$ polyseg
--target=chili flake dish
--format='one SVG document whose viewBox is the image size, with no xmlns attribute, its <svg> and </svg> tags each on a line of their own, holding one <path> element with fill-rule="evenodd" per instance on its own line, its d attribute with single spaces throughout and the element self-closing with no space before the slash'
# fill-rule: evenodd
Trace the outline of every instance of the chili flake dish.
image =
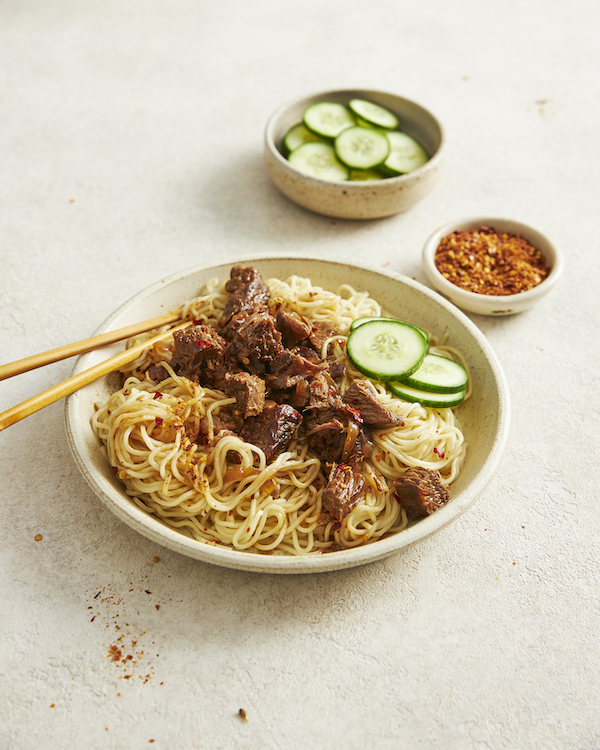
<svg viewBox="0 0 600 750">
<path fill-rule="evenodd" d="M 423 252 L 424 269 L 431 284 L 458 307 L 474 313 L 497 316 L 513 314 L 530 308 L 554 286 L 562 271 L 563 261 L 559 251 L 546 236 L 529 226 L 512 220 L 489 218 L 474 218 L 446 224 L 434 232 L 426 242 Z"/>
</svg>

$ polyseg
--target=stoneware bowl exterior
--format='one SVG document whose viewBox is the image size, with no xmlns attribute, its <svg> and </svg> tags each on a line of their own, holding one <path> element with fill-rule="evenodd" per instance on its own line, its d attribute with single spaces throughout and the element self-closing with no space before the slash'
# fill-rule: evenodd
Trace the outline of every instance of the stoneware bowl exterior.
<svg viewBox="0 0 600 750">
<path fill-rule="evenodd" d="M 407 210 L 430 192 L 438 180 L 445 151 L 445 136 L 442 126 L 432 113 L 413 101 L 388 93 L 369 90 L 335 90 L 296 99 L 281 106 L 271 117 L 266 126 L 264 142 L 264 158 L 269 173 L 276 186 L 291 200 L 316 213 L 343 219 L 374 219 L 393 215 Z M 388 108 L 398 116 L 401 129 L 421 142 L 432 158 L 423 166 L 408 174 L 376 181 L 326 181 L 303 173 L 294 168 L 282 154 L 282 141 L 289 128 L 302 121 L 303 111 L 310 105 L 320 101 L 329 101 L 346 104 L 353 98 L 363 98 Z"/>
<path fill-rule="evenodd" d="M 421 326 L 439 335 L 447 334 L 452 345 L 461 351 L 472 369 L 473 396 L 456 411 L 468 442 L 468 454 L 460 476 L 451 488 L 451 501 L 442 509 L 395 535 L 361 547 L 304 557 L 253 554 L 197 541 L 164 525 L 160 520 L 142 511 L 131 502 L 107 461 L 90 425 L 95 403 L 104 401 L 118 385 L 118 377 L 114 373 L 74 393 L 66 400 L 66 426 L 69 443 L 76 462 L 93 491 L 114 514 L 138 532 L 157 543 L 185 555 L 221 566 L 249 571 L 284 574 L 323 572 L 357 566 L 383 558 L 427 537 L 450 524 L 473 504 L 494 475 L 506 443 L 510 418 L 510 400 L 505 378 L 496 356 L 482 333 L 464 314 L 439 295 L 417 282 L 394 273 L 327 260 L 297 256 L 292 258 L 242 258 L 235 262 L 256 266 L 266 279 L 274 277 L 285 279 L 299 270 L 317 285 L 336 291 L 343 282 L 368 292 L 382 304 L 385 312 Z M 208 280 L 228 278 L 232 263 L 195 268 L 167 278 L 135 296 L 100 326 L 97 333 L 115 329 L 175 309 L 198 295 Z M 81 372 L 124 349 L 122 342 L 81 356 L 75 366 L 75 372 Z"/>
<path fill-rule="evenodd" d="M 432 286 L 459 308 L 477 314 L 491 316 L 505 316 L 525 311 L 533 306 L 554 287 L 563 270 L 563 260 L 561 252 L 546 236 L 529 225 L 509 219 L 485 217 L 475 217 L 446 223 L 430 235 L 423 249 L 422 259 L 425 273 Z M 440 273 L 435 264 L 435 254 L 442 238 L 453 232 L 480 228 L 486 226 L 500 232 L 522 236 L 542 252 L 547 263 L 551 270 L 547 278 L 534 288 L 517 294 L 502 296 L 483 295 L 465 290 L 451 283 Z"/>
</svg>

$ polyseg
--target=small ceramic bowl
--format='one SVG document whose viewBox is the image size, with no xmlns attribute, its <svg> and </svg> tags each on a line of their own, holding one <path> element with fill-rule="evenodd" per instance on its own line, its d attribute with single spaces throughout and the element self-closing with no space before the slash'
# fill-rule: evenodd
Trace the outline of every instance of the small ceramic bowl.
<svg viewBox="0 0 600 750">
<path fill-rule="evenodd" d="M 386 217 L 405 211 L 428 194 L 438 180 L 445 149 L 445 138 L 442 126 L 432 113 L 415 102 L 393 94 L 369 90 L 337 90 L 299 98 L 285 104 L 275 111 L 267 123 L 264 142 L 264 157 L 268 171 L 275 185 L 290 199 L 303 207 L 320 214 L 345 219 L 370 219 Z M 363 98 L 387 108 L 398 116 L 401 130 L 417 139 L 431 155 L 429 161 L 409 174 L 375 181 L 328 181 L 304 174 L 292 166 L 282 153 L 282 141 L 288 130 L 301 121 L 304 110 L 310 105 L 323 100 L 347 104 L 351 98 Z"/>
<path fill-rule="evenodd" d="M 491 316 L 505 316 L 525 311 L 534 305 L 553 288 L 562 272 L 563 266 L 562 255 L 556 246 L 544 235 L 530 226 L 516 221 L 501 218 L 479 217 L 446 223 L 431 234 L 424 247 L 422 257 L 425 273 L 432 286 L 459 308 L 474 313 Z M 486 226 L 499 232 L 520 235 L 541 251 L 550 270 L 549 275 L 538 285 L 526 291 L 510 295 L 500 296 L 480 294 L 465 290 L 450 282 L 440 273 L 435 264 L 436 251 L 442 238 L 454 232 L 480 228 Z"/>
</svg>

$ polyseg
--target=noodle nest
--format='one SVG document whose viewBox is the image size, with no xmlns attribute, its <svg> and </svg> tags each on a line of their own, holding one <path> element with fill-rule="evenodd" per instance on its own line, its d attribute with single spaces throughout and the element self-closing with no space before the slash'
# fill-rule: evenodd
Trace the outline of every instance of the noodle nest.
<svg viewBox="0 0 600 750">
<path fill-rule="evenodd" d="M 301 437 L 294 440 L 269 464 L 262 450 L 234 435 L 219 436 L 214 441 L 215 417 L 234 406 L 236 399 L 177 375 L 169 364 L 173 343 L 172 337 L 148 349 L 121 371 L 125 382 L 104 404 L 97 405 L 91 425 L 132 502 L 170 527 L 194 539 L 254 553 L 284 555 L 318 554 L 363 545 L 400 531 L 408 525 L 406 514 L 395 497 L 392 483 L 409 468 L 417 466 L 439 471 L 445 487 L 457 478 L 467 450 L 464 435 L 452 409 L 434 409 L 401 400 L 391 394 L 382 383 L 371 381 L 382 403 L 404 419 L 404 425 L 373 431 L 374 450 L 361 464 L 366 490 L 360 501 L 340 523 L 322 510 L 322 496 L 326 481 L 326 468 Z M 314 321 L 331 321 L 340 333 L 325 342 L 322 355 L 346 364 L 346 373 L 338 385 L 342 395 L 355 378 L 365 377 L 351 367 L 345 356 L 345 343 L 351 322 L 358 317 L 383 315 L 380 305 L 367 294 L 344 284 L 334 293 L 313 285 L 309 279 L 293 276 L 286 281 L 267 279 L 273 308 L 283 306 Z M 215 326 L 229 298 L 222 282 L 209 282 L 204 294 L 184 305 L 184 318 Z M 459 360 L 465 366 L 460 354 L 430 334 L 430 351 Z M 162 364 L 170 376 L 157 384 L 145 373 L 151 364 Z M 193 438 L 202 419 L 208 426 L 208 446 L 199 445 Z M 127 343 L 130 347 L 157 332 L 152 332 Z"/>
</svg>

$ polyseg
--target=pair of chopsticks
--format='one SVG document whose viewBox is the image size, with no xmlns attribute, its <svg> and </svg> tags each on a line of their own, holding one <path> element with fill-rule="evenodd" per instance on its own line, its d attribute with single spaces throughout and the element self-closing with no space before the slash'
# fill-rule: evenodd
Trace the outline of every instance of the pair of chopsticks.
<svg viewBox="0 0 600 750">
<path fill-rule="evenodd" d="M 170 335 L 174 332 L 190 325 L 190 320 L 179 324 L 76 375 L 0 414 L 0 431 L 52 403 L 76 391 L 137 358 L 141 352 Z M 60 347 L 4 365 L 0 365 L 0 381 L 60 360 L 87 352 L 150 330 L 181 321 L 182 309 L 146 321 Z"/>
</svg>

